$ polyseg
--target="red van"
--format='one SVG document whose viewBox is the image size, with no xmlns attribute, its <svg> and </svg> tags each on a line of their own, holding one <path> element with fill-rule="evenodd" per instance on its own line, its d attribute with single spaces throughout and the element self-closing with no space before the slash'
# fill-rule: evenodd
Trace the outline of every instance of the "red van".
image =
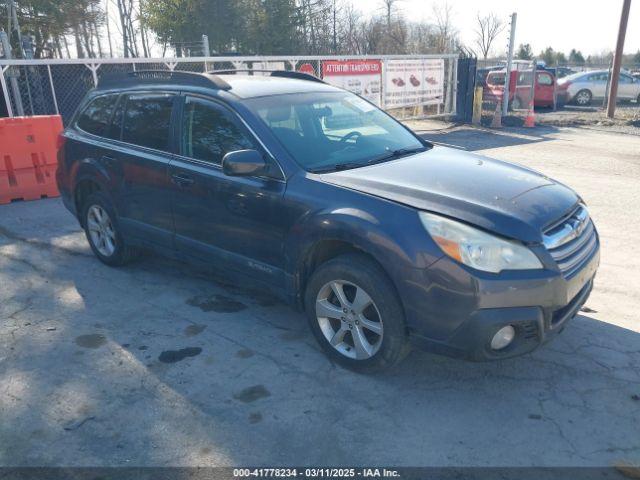
<svg viewBox="0 0 640 480">
<path fill-rule="evenodd" d="M 531 70 L 524 70 L 520 71 L 512 71 L 510 76 L 509 93 L 509 98 L 511 109 L 518 109 L 527 108 L 530 99 L 531 91 Z M 555 85 L 556 80 L 553 74 L 544 70 L 536 70 L 536 76 L 534 102 L 534 107 L 549 107 L 553 106 Z M 483 93 L 483 100 L 491 102 L 501 102 L 504 94 L 504 89 L 506 70 L 497 70 L 489 73 L 486 80 Z"/>
</svg>

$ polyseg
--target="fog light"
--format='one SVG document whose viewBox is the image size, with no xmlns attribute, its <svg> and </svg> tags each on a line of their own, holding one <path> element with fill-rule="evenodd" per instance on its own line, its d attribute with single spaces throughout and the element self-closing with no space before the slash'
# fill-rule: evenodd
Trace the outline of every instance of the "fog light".
<svg viewBox="0 0 640 480">
<path fill-rule="evenodd" d="M 511 325 L 507 325 L 496 332 L 491 341 L 491 348 L 495 350 L 500 350 L 508 346 L 513 340 L 515 336 L 515 330 Z"/>
</svg>

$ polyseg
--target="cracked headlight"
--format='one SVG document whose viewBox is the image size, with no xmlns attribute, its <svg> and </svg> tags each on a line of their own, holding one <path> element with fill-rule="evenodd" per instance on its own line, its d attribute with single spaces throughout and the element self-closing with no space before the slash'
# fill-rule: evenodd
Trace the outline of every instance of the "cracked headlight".
<svg viewBox="0 0 640 480">
<path fill-rule="evenodd" d="M 420 218 L 425 228 L 446 255 L 464 264 L 476 269 L 489 272 L 498 273 L 503 270 L 514 270 L 539 269 L 544 268 L 535 254 L 527 247 L 517 242 L 501 238 L 465 224 L 437 215 L 425 212 L 419 212 Z"/>
</svg>

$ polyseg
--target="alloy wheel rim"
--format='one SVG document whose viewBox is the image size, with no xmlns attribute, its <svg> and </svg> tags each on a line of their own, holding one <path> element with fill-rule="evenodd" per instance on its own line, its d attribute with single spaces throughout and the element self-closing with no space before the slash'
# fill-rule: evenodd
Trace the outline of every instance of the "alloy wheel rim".
<svg viewBox="0 0 640 480">
<path fill-rule="evenodd" d="M 116 248 L 115 232 L 110 217 L 104 209 L 98 205 L 94 205 L 89 208 L 87 216 L 87 227 L 93 244 L 100 254 L 106 257 L 112 256 Z"/>
<path fill-rule="evenodd" d="M 584 104 L 588 103 L 589 99 L 589 95 L 585 92 L 581 92 L 578 96 L 577 101 L 578 99 L 578 103 L 583 104 Z"/>
<path fill-rule="evenodd" d="M 322 333 L 332 347 L 346 357 L 357 360 L 365 360 L 375 355 L 381 347 L 383 336 L 383 325 L 382 318 L 377 307 L 368 293 L 358 285 L 342 280 L 335 280 L 327 283 L 320 289 L 316 301 L 316 317 Z"/>
</svg>

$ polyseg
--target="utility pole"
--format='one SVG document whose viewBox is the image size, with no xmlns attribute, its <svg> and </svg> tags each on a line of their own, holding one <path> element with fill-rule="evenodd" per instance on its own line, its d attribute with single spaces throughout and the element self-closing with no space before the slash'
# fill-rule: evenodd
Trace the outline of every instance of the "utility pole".
<svg viewBox="0 0 640 480">
<path fill-rule="evenodd" d="M 511 17 L 510 33 L 506 69 L 505 82 L 503 99 L 502 110 L 502 115 L 507 117 L 508 111 L 509 102 L 510 94 L 509 90 L 510 84 L 510 80 L 512 68 L 513 55 L 515 40 L 515 33 L 516 27 L 517 13 L 514 12 Z"/>
<path fill-rule="evenodd" d="M 337 53 L 337 42 L 336 21 L 336 0 L 333 0 L 333 50 L 333 54 L 336 55 Z"/>
<path fill-rule="evenodd" d="M 210 57 L 210 48 L 208 36 L 209 35 L 203 34 L 201 38 L 202 38 L 202 55 L 206 57 Z"/>
<path fill-rule="evenodd" d="M 613 119 L 615 112 L 617 95 L 620 71 L 622 59 L 627 26 L 630 9 L 631 0 L 623 0 L 623 4 L 615 53 L 611 75 L 607 109 L 607 117 Z"/>
<path fill-rule="evenodd" d="M 10 80 L 11 86 L 11 90 L 16 108 L 16 112 L 12 112 L 11 104 L 8 100 L 8 91 L 5 92 L 9 116 L 13 116 L 13 113 L 17 113 L 20 116 L 24 116 L 24 110 L 21 96 L 15 72 L 13 72 L 13 67 L 0 68 L 0 74 L 3 85 L 3 90 L 8 90 L 8 88 L 5 81 L 5 69 L 8 73 L 6 75 Z M 0 43 L 2 43 L 5 56 L 8 60 L 12 59 L 12 55 L 11 46 L 7 34 L 3 31 L 0 30 Z"/>
<path fill-rule="evenodd" d="M 22 36 L 21 31 L 18 20 L 17 12 L 14 0 L 9 0 L 9 4 L 10 16 L 13 21 L 13 27 L 17 34 L 19 50 L 21 54 L 21 58 L 25 59 L 25 53 L 22 40 Z M 9 30 L 8 34 L 11 35 L 11 30 Z"/>
<path fill-rule="evenodd" d="M 210 55 L 210 48 L 208 35 L 204 34 L 202 36 L 202 56 L 207 57 L 211 56 Z M 209 70 L 208 62 L 206 60 L 205 63 L 204 67 L 205 72 L 208 72 Z"/>
</svg>

